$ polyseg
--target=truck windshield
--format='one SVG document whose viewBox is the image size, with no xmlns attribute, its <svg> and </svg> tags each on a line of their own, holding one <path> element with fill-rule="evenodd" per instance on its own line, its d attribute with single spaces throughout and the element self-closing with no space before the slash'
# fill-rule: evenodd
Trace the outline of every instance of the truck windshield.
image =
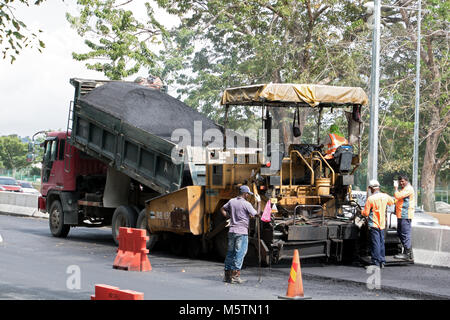
<svg viewBox="0 0 450 320">
<path fill-rule="evenodd" d="M 45 163 L 57 160 L 57 151 L 58 141 L 57 139 L 47 140 L 45 147 L 44 157 L 44 161 Z"/>
<path fill-rule="evenodd" d="M 57 150 L 58 142 L 59 141 L 55 140 L 52 145 L 51 152 L 51 156 L 50 160 L 53 161 L 57 160 Z"/>
</svg>

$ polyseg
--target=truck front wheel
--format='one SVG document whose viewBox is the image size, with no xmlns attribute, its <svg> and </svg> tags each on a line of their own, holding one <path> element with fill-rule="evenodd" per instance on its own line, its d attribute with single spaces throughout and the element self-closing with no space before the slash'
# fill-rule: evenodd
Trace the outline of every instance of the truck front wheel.
<svg viewBox="0 0 450 320">
<path fill-rule="evenodd" d="M 137 212 L 132 207 L 123 205 L 118 207 L 114 212 L 112 219 L 112 235 L 116 245 L 119 245 L 119 240 L 117 239 L 119 232 L 120 227 L 132 228 L 136 227 L 137 216 Z"/>
<path fill-rule="evenodd" d="M 54 200 L 56 201 L 53 201 L 50 207 L 49 218 L 49 224 L 50 230 L 53 236 L 58 237 L 65 238 L 68 234 L 70 230 L 70 226 L 68 225 L 64 225 L 64 213 L 62 207 L 62 206 L 59 200 Z"/>
</svg>

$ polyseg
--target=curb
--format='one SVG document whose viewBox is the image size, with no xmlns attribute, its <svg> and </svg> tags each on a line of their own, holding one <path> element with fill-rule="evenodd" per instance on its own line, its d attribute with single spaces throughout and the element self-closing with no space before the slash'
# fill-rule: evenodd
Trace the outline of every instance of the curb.
<svg viewBox="0 0 450 320">
<path fill-rule="evenodd" d="M 333 277 L 333 276 L 315 274 L 307 271 L 306 268 L 302 270 L 302 275 L 303 279 L 310 280 L 324 280 L 333 281 L 339 283 L 345 283 L 354 285 L 375 292 L 377 291 L 389 293 L 400 294 L 409 297 L 421 300 L 450 300 L 450 295 L 429 292 L 419 291 L 421 290 L 403 288 L 390 285 L 385 285 L 381 284 L 381 289 L 372 289 L 367 288 L 367 283 L 360 280 L 354 280 L 346 278 Z M 271 272 L 280 272 L 284 273 L 282 270 L 272 269 Z M 448 268 L 435 267 L 441 269 L 446 269 Z"/>
<path fill-rule="evenodd" d="M 415 264 L 418 264 L 427 266 L 432 267 L 445 268 L 450 270 L 450 252 L 437 251 L 421 249 L 417 249 L 413 248 Z"/>
<path fill-rule="evenodd" d="M 374 290 L 378 290 L 390 293 L 407 295 L 413 297 L 420 299 L 437 300 L 437 299 L 442 300 L 450 300 L 450 295 L 444 295 L 432 293 L 424 292 L 412 289 L 407 289 L 394 287 L 390 286 L 382 285 L 380 289 L 372 289 Z M 316 275 L 302 272 L 303 278 L 310 279 L 315 280 L 313 279 L 320 280 L 330 280 L 343 283 L 351 283 L 362 287 L 366 287 L 366 284 L 356 280 L 343 279 L 326 276 Z"/>
<path fill-rule="evenodd" d="M 42 213 L 37 210 L 31 214 L 22 213 L 12 212 L 0 211 L 0 215 L 16 216 L 21 217 L 26 217 L 37 218 L 48 219 L 49 216 L 48 213 Z"/>
</svg>

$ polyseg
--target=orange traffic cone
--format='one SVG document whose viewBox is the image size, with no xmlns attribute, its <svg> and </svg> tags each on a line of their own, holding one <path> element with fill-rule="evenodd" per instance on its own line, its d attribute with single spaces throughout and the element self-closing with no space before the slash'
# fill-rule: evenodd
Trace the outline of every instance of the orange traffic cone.
<svg viewBox="0 0 450 320">
<path fill-rule="evenodd" d="M 286 296 L 279 296 L 279 298 L 284 299 L 297 299 L 295 300 L 304 299 L 310 299 L 310 297 L 305 297 L 304 295 L 302 278 L 301 271 L 300 261 L 299 257 L 299 253 L 297 249 L 295 249 L 291 267 L 290 276 L 288 282 L 288 287 L 287 291 Z"/>
</svg>

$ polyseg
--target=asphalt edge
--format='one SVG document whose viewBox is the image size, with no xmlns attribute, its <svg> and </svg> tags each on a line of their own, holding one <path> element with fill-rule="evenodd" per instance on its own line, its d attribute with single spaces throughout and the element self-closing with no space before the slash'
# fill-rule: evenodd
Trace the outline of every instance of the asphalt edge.
<svg viewBox="0 0 450 320">
<path fill-rule="evenodd" d="M 424 300 L 450 300 L 450 295 L 445 295 L 429 293 L 411 289 L 398 288 L 390 286 L 382 285 L 380 289 L 371 289 L 374 290 L 381 290 L 388 293 L 400 294 L 409 296 Z M 365 287 L 369 290 L 372 290 L 367 288 L 367 284 L 356 280 L 343 279 L 325 276 L 305 273 L 306 272 L 302 272 L 302 276 L 307 279 L 314 280 L 329 280 L 342 283 L 351 283 L 356 285 Z"/>
<path fill-rule="evenodd" d="M 37 210 L 31 214 L 23 213 L 12 212 L 0 211 L 0 215 L 13 216 L 24 217 L 37 218 L 48 219 L 49 216 L 48 213 L 42 213 Z"/>
</svg>

